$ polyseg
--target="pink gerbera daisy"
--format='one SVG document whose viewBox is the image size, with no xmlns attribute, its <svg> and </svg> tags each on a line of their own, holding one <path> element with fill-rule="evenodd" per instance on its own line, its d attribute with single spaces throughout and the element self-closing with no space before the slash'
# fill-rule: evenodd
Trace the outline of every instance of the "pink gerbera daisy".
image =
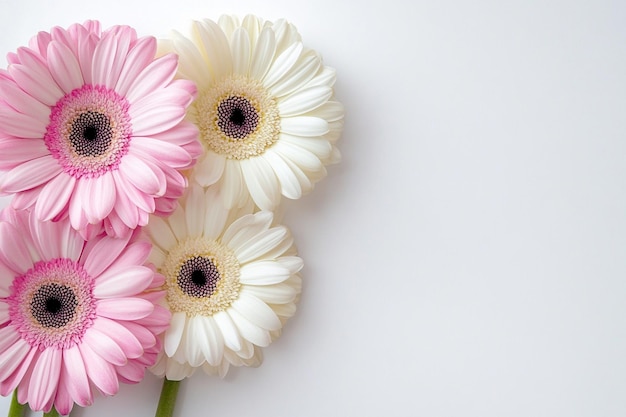
<svg viewBox="0 0 626 417">
<path fill-rule="evenodd" d="M 177 67 L 177 56 L 171 53 L 155 60 L 156 40 L 152 37 L 138 38 L 134 29 L 118 25 L 102 32 L 99 23 L 91 21 L 82 25 L 76 24 L 67 29 L 53 28 L 50 33 L 40 32 L 29 44 L 8 55 L 9 69 L 0 71 L 0 170 L 6 171 L 0 179 L 0 193 L 16 195 L 12 204 L 17 209 L 33 208 L 38 219 L 45 221 L 69 217 L 71 225 L 85 236 L 97 234 L 103 225 L 109 235 L 119 236 L 147 223 L 149 214 L 167 215 L 172 212 L 187 183 L 180 171 L 192 166 L 202 151 L 196 127 L 183 120 L 186 109 L 196 95 L 195 83 L 185 80 L 173 80 Z"/>
<path fill-rule="evenodd" d="M 118 390 L 120 382 L 138 382 L 143 378 L 145 367 L 153 365 L 161 346 L 157 336 L 168 327 L 170 312 L 157 304 L 165 293 L 156 290 L 164 281 L 163 277 L 144 264 L 151 250 L 150 243 L 140 240 L 136 231 L 125 238 L 113 238 L 103 234 L 85 242 L 66 219 L 55 222 L 40 222 L 31 211 L 16 211 L 7 207 L 0 218 L 0 394 L 7 395 L 17 388 L 18 401 L 23 404 L 27 402 L 33 410 L 49 411 L 53 406 L 63 415 L 68 414 L 75 403 L 81 406 L 93 404 L 94 391 L 113 396 Z"/>
</svg>

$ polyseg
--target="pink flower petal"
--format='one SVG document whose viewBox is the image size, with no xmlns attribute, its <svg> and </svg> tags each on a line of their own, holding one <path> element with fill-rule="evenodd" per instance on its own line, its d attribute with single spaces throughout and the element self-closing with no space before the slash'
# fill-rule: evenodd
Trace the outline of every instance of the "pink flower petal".
<svg viewBox="0 0 626 417">
<path fill-rule="evenodd" d="M 27 113 L 40 120 L 41 120 L 41 123 L 47 123 L 50 112 L 51 112 L 50 107 L 46 105 L 24 91 L 10 78 L 0 77 L 0 96 L 9 103 L 12 108 L 21 113 Z"/>
<path fill-rule="evenodd" d="M 9 66 L 8 70 L 11 75 L 19 86 L 27 93 L 46 105 L 51 106 L 55 105 L 58 100 L 64 96 L 64 93 L 56 83 L 44 63 L 29 50 L 26 48 L 21 48 L 17 51 L 23 64 L 13 65 Z"/>
<path fill-rule="evenodd" d="M 59 381 L 62 363 L 62 350 L 51 348 L 46 348 L 40 355 L 34 367 L 29 386 L 29 404 L 33 410 L 43 410 L 53 397 L 56 391 Z"/>
<path fill-rule="evenodd" d="M 121 96 L 126 96 L 129 90 L 143 69 L 151 63 L 155 56 L 157 45 L 156 39 L 152 37 L 144 37 L 136 41 L 126 58 L 118 80 L 115 89 Z"/>
<path fill-rule="evenodd" d="M 20 113 L 8 107 L 0 107 L 0 131 L 8 135 L 19 138 L 34 139 L 42 138 L 45 134 L 47 121 L 46 119 L 34 117 L 34 115 Z"/>
<path fill-rule="evenodd" d="M 119 345 L 115 341 L 105 334 L 93 328 L 89 328 L 85 333 L 83 337 L 83 343 L 87 343 L 93 351 L 106 361 L 114 365 L 121 366 L 127 363 L 127 358 Z"/>
<path fill-rule="evenodd" d="M 92 327 L 107 335 L 120 346 L 128 358 L 136 358 L 140 356 L 144 353 L 144 349 L 138 339 L 126 328 L 117 322 L 103 317 L 98 317 L 94 322 Z"/>
<path fill-rule="evenodd" d="M 137 295 L 148 288 L 154 277 L 154 273 L 150 268 L 143 266 L 132 266 L 122 270 L 106 271 L 96 279 L 96 285 L 94 289 L 94 296 L 101 298 L 124 297 Z"/>
<path fill-rule="evenodd" d="M 129 28 L 125 28 L 117 33 L 112 31 L 105 34 L 97 45 L 93 53 L 92 66 L 93 64 L 92 82 L 97 85 L 103 85 L 111 89 L 115 88 L 130 46 L 131 38 L 135 30 Z"/>
<path fill-rule="evenodd" d="M 85 84 L 93 84 L 93 67 L 92 63 L 94 51 L 100 37 L 94 33 L 85 33 L 82 36 L 78 37 L 78 59 Z"/>
<path fill-rule="evenodd" d="M 10 340 L 14 341 L 1 350 L 0 354 L 0 380 L 3 380 L 9 377 L 18 367 L 22 361 L 27 355 L 31 349 L 27 342 L 20 338 L 11 325 L 11 332 L 2 332 L 2 334 L 7 336 Z M 5 341 L 3 344 L 7 344 Z"/>
<path fill-rule="evenodd" d="M 126 268 L 139 265 L 143 265 L 148 258 L 152 247 L 151 243 L 147 241 L 140 241 L 129 244 L 126 248 L 112 264 L 102 274 L 99 279 L 103 279 L 102 276 L 106 274 L 111 274 L 119 272 L 123 272 Z"/>
<path fill-rule="evenodd" d="M 110 214 L 113 208 L 116 200 L 116 190 L 114 181 L 112 175 L 107 173 L 96 178 L 82 178 L 78 181 L 86 181 L 88 193 L 88 199 L 84 205 L 85 213 L 89 222 L 94 224 L 100 221 Z"/>
<path fill-rule="evenodd" d="M 148 155 L 168 166 L 178 169 L 184 169 L 189 167 L 193 161 L 191 155 L 183 148 L 177 145 L 149 138 L 138 136 L 140 137 L 133 137 L 132 143 L 133 153 L 143 155 Z"/>
<path fill-rule="evenodd" d="M 120 198 L 120 194 L 125 194 L 128 198 L 129 202 L 141 210 L 148 213 L 153 213 L 155 209 L 155 202 L 153 197 L 145 194 L 140 191 L 132 184 L 128 180 L 126 176 L 121 174 L 118 170 L 112 172 L 116 183 L 118 196 L 118 201 Z"/>
<path fill-rule="evenodd" d="M 133 321 L 121 321 L 120 324 L 125 327 L 135 335 L 145 350 L 146 350 L 156 345 L 157 341 L 155 336 L 153 332 L 145 327 Z"/>
<path fill-rule="evenodd" d="M 87 246 L 81 257 L 85 270 L 93 277 L 97 277 L 114 262 L 126 247 L 130 236 L 126 238 L 120 238 L 104 237 L 99 240 L 92 246 Z"/>
<path fill-rule="evenodd" d="M 148 301 L 140 298 L 135 298 L 128 297 L 124 298 L 119 298 L 101 299 L 96 301 L 96 313 L 100 316 L 116 320 L 137 320 L 147 316 L 154 310 L 154 305 Z"/>
<path fill-rule="evenodd" d="M 16 193 L 34 188 L 40 185 L 61 173 L 62 169 L 56 161 L 51 155 L 50 155 L 28 161 L 16 167 L 4 175 L 0 181 L 0 191 L 8 193 Z"/>
<path fill-rule="evenodd" d="M 129 111 L 132 119 L 133 134 L 137 136 L 147 136 L 168 130 L 181 122 L 185 116 L 186 112 L 185 105 L 173 102 L 154 101 L 145 106 L 138 108 L 132 104 Z"/>
<path fill-rule="evenodd" d="M 11 375 L 6 378 L 0 379 L 0 395 L 6 396 L 11 394 L 23 380 L 28 380 L 24 377 L 32 369 L 31 365 L 34 357 L 38 353 L 38 349 L 34 348 L 30 348 L 26 356 L 18 362 L 18 367 Z"/>
<path fill-rule="evenodd" d="M 112 395 L 116 394 L 119 388 L 119 382 L 114 367 L 108 362 L 102 358 L 92 350 L 89 344 L 83 343 L 78 346 L 85 365 L 86 371 L 89 378 L 105 395 Z"/>
<path fill-rule="evenodd" d="M 68 208 L 70 198 L 74 190 L 75 182 L 75 177 L 61 173 L 44 185 L 40 193 L 35 206 L 35 213 L 36 217 L 43 221 L 47 221 L 52 219 L 57 216 L 60 212 Z"/>
<path fill-rule="evenodd" d="M 82 86 L 84 82 L 78 61 L 76 57 L 69 47 L 59 42 L 51 42 L 48 47 L 48 67 L 52 76 L 60 87 L 66 94 Z"/>
<path fill-rule="evenodd" d="M 35 159 L 50 154 L 50 153 L 42 140 L 38 139 L 12 138 L 0 138 L 0 169 L 4 171 L 9 170 L 28 160 Z"/>
<path fill-rule="evenodd" d="M 177 57 L 173 54 L 168 54 L 155 60 L 145 67 L 136 78 L 126 97 L 131 102 L 135 101 L 151 92 L 164 87 L 171 82 L 176 72 L 177 62 Z"/>
<path fill-rule="evenodd" d="M 67 390 L 74 402 L 80 406 L 85 407 L 93 404 L 93 397 L 84 362 L 77 345 L 63 350 L 63 366 L 62 375 Z"/>
<path fill-rule="evenodd" d="M 146 161 L 142 160 L 131 154 L 127 154 L 123 159 L 119 167 L 120 173 L 124 175 L 132 185 L 144 193 L 153 196 L 160 196 L 164 194 L 166 189 L 166 181 L 162 171 L 156 167 L 152 166 Z"/>
<path fill-rule="evenodd" d="M 23 238 L 23 231 L 18 230 L 14 225 L 6 222 L 0 222 L 0 259 L 4 264 L 17 273 L 22 274 L 29 270 L 38 259 L 33 259 L 29 250 Z"/>
</svg>

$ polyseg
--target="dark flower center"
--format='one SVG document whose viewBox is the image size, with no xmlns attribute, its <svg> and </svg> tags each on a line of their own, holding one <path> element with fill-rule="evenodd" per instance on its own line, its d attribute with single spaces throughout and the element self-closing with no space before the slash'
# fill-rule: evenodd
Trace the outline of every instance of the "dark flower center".
<svg viewBox="0 0 626 417">
<path fill-rule="evenodd" d="M 251 133 L 255 131 L 259 122 L 259 115 L 256 109 L 246 98 L 238 96 L 231 96 L 219 103 L 217 111 L 217 124 L 221 131 L 227 136 L 234 139 L 243 139 Z"/>
<path fill-rule="evenodd" d="M 53 283 L 40 286 L 35 292 L 31 301 L 31 311 L 33 316 L 43 327 L 50 328 L 50 327 L 59 328 L 64 326 L 70 322 L 74 317 L 78 303 L 73 290 L 69 287 Z"/>
<path fill-rule="evenodd" d="M 109 118 L 104 114 L 92 111 L 87 111 L 82 113 L 73 121 L 69 139 L 76 153 L 82 156 L 88 156 L 93 157 L 105 154 L 111 145 L 113 134 Z"/>
<path fill-rule="evenodd" d="M 178 285 L 184 293 L 190 296 L 199 298 L 206 297 L 210 297 L 215 291 L 220 278 L 219 271 L 211 259 L 207 257 L 195 257 L 188 259 L 181 267 L 177 279 Z"/>
</svg>

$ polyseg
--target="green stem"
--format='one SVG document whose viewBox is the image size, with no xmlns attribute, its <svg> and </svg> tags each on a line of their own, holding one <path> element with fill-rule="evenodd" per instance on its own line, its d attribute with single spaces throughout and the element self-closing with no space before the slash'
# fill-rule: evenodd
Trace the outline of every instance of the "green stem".
<svg viewBox="0 0 626 417">
<path fill-rule="evenodd" d="M 14 390 L 9 410 L 8 417 L 23 417 L 26 407 L 25 405 L 19 403 L 17 399 L 17 390 L 18 389 Z"/>
<path fill-rule="evenodd" d="M 155 417 L 172 417 L 174 410 L 177 396 L 180 385 L 180 381 L 171 381 L 164 377 L 164 380 L 158 405 L 156 412 Z"/>
<path fill-rule="evenodd" d="M 43 414 L 43 417 L 59 417 L 59 415 L 55 408 L 54 407 L 48 412 Z"/>
</svg>

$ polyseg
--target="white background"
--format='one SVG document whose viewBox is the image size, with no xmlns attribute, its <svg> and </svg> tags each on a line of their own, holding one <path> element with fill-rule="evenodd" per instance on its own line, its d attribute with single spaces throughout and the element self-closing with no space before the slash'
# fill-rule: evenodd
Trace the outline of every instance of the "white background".
<svg viewBox="0 0 626 417">
<path fill-rule="evenodd" d="M 622 1 L 391 0 L 374 2 L 269 0 L 265 1 L 4 1 L 0 1 L 0 56 L 25 44 L 38 31 L 95 18 L 105 25 L 130 24 L 142 35 L 165 36 L 171 28 L 184 29 L 191 19 L 216 18 L 222 13 L 255 14 L 273 20 L 284 16 L 297 25 L 307 45 L 321 52 L 327 65 L 337 68 L 336 96 L 347 107 L 345 131 L 339 144 L 345 158 L 311 194 L 287 205 L 285 223 L 293 229 L 301 255 L 306 262 L 304 291 L 297 315 L 287 325 L 281 338 L 265 350 L 265 362 L 259 369 L 236 369 L 223 380 L 198 374 L 183 383 L 176 411 L 177 416 L 308 417 L 359 416 L 499 417 L 504 416 L 625 416 L 626 404 L 626 4 Z M 93 408 L 75 410 L 73 416 L 153 416 L 161 382 L 151 375 L 140 385 L 124 386 L 115 398 L 98 398 Z M 0 415 L 7 411 L 9 399 L 0 400 Z"/>
</svg>

